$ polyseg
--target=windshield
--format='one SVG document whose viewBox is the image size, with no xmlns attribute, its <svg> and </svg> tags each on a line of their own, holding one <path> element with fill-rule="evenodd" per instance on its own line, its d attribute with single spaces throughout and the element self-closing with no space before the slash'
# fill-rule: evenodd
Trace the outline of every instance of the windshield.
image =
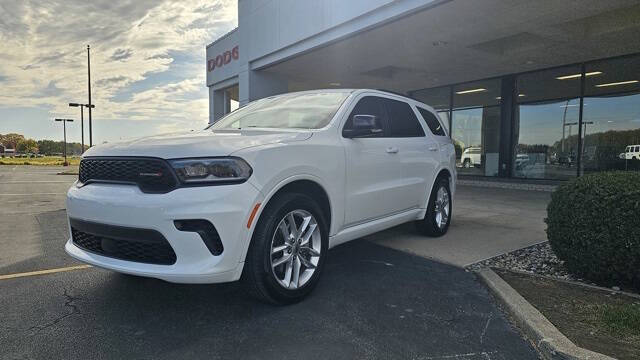
<svg viewBox="0 0 640 360">
<path fill-rule="evenodd" d="M 256 101 L 225 116 L 212 125 L 207 129 L 232 129 L 255 128 L 279 128 L 302 129 L 318 129 L 327 125 L 349 93 L 345 92 L 327 92 L 325 93 L 297 93 L 270 97 Z"/>
</svg>

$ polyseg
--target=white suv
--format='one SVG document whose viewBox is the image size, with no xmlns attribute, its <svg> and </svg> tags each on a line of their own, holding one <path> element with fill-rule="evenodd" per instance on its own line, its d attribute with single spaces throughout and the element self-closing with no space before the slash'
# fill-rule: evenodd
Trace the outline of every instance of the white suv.
<svg viewBox="0 0 640 360">
<path fill-rule="evenodd" d="M 281 304 L 299 301 L 314 288 L 322 271 L 330 247 L 409 221 L 415 221 L 426 235 L 439 236 L 446 233 L 452 216 L 452 199 L 455 189 L 455 150 L 433 109 L 422 103 L 388 92 L 372 90 L 318 90 L 287 94 L 258 100 L 229 114 L 203 131 L 152 137 L 94 147 L 87 151 L 80 165 L 79 180 L 67 193 L 67 210 L 71 236 L 65 247 L 68 254 L 81 261 L 118 272 L 182 283 L 212 283 L 242 280 L 253 294 L 264 300 Z"/>
<path fill-rule="evenodd" d="M 640 160 L 640 145 L 631 145 L 626 147 L 625 152 L 620 155 L 621 159 L 632 160 Z"/>
<path fill-rule="evenodd" d="M 469 168 L 473 166 L 481 166 L 481 147 L 469 147 L 463 151 L 461 158 L 461 165 L 465 168 Z"/>
</svg>

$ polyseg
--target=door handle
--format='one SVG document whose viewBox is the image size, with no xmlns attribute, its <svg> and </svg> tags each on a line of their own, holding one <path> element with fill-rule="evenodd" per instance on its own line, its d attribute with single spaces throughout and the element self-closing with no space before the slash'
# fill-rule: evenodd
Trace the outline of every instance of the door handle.
<svg viewBox="0 0 640 360">
<path fill-rule="evenodd" d="M 386 152 L 390 154 L 394 154 L 399 152 L 399 149 L 396 147 L 387 147 L 386 150 Z"/>
<path fill-rule="evenodd" d="M 431 144 L 433 145 L 429 145 L 428 150 L 431 151 L 438 151 L 438 148 L 437 144 Z"/>
</svg>

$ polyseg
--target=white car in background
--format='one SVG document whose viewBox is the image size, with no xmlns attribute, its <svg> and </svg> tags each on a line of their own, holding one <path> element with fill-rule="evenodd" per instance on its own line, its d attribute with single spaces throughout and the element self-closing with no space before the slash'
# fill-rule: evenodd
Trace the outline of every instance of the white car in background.
<svg viewBox="0 0 640 360">
<path fill-rule="evenodd" d="M 481 155 L 482 151 L 481 147 L 469 147 L 463 151 L 460 161 L 461 165 L 465 168 L 476 167 L 481 166 Z"/>
<path fill-rule="evenodd" d="M 118 272 L 180 283 L 214 283 L 242 280 L 253 294 L 265 301 L 282 304 L 299 301 L 316 286 L 331 247 L 405 222 L 414 221 L 427 236 L 439 236 L 446 233 L 451 220 L 456 173 L 454 146 L 431 107 L 408 98 L 378 90 L 320 90 L 275 96 L 253 102 L 229 114 L 203 131 L 152 137 L 93 147 L 86 152 L 79 169 L 79 179 L 67 193 L 67 211 L 71 236 L 65 247 L 68 254 L 81 261 Z"/>
<path fill-rule="evenodd" d="M 525 166 L 529 163 L 530 158 L 529 158 L 528 154 L 518 154 L 516 155 L 515 164 L 517 169 L 519 169 Z"/>
<path fill-rule="evenodd" d="M 631 145 L 626 147 L 625 152 L 620 154 L 620 158 L 622 159 L 631 160 L 640 160 L 640 145 Z"/>
</svg>

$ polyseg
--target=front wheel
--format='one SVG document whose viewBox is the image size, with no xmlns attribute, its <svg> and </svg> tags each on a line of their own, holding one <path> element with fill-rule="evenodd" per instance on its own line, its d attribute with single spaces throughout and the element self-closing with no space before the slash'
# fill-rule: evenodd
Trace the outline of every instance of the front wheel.
<svg viewBox="0 0 640 360">
<path fill-rule="evenodd" d="M 447 231 L 451 221 L 452 213 L 452 202 L 449 181 L 447 177 L 439 177 L 436 181 L 432 190 L 427 207 L 427 211 L 424 219 L 417 222 L 418 229 L 428 236 L 437 237 L 444 235 Z"/>
<path fill-rule="evenodd" d="M 299 302 L 313 290 L 320 277 L 328 249 L 328 228 L 319 205 L 311 198 L 303 194 L 289 193 L 277 197 L 270 202 L 258 221 L 245 262 L 242 279 L 249 292 L 260 300 L 281 305 Z"/>
</svg>

